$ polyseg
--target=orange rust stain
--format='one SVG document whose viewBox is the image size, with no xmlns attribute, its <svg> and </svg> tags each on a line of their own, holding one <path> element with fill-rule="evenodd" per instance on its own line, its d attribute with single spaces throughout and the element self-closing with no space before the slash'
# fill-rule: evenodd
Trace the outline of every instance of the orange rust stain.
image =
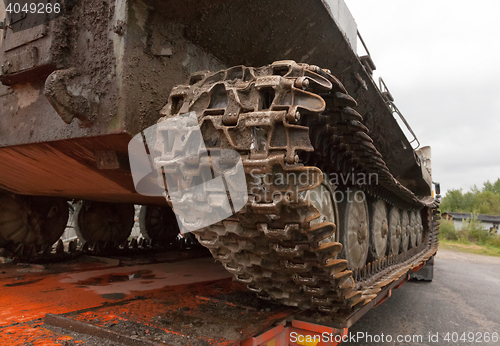
<svg viewBox="0 0 500 346">
<path fill-rule="evenodd" d="M 173 275 L 162 268 L 166 264 L 137 266 L 135 271 L 129 267 L 99 269 L 92 267 L 92 272 L 81 270 L 77 273 L 47 273 L 21 272 L 16 269 L 0 278 L 0 287 L 2 291 L 0 298 L 0 345 L 10 346 L 28 343 L 38 346 L 47 346 L 58 345 L 68 340 L 76 344 L 84 344 L 82 340 L 73 340 L 70 336 L 56 333 L 43 327 L 41 320 L 47 313 L 62 314 L 88 309 L 93 310 L 77 314 L 72 314 L 71 318 L 103 326 L 121 321 L 137 321 L 146 326 L 162 329 L 167 333 L 181 335 L 178 331 L 167 330 L 163 324 L 155 322 L 154 317 L 165 315 L 166 311 L 196 311 L 201 305 L 196 295 L 215 295 L 232 291 L 235 286 L 230 279 L 220 280 L 229 276 L 219 268 L 213 273 L 203 268 L 204 262 L 197 262 L 179 267 L 175 273 L 186 273 L 185 268 L 196 267 L 196 274 L 186 278 L 179 274 Z M 111 289 L 114 293 L 116 288 L 122 290 L 123 296 L 119 299 L 106 299 L 104 293 Z M 129 301 L 124 305 L 114 306 L 107 303 L 130 299 L 139 295 L 145 298 Z M 232 344 L 231 342 L 218 341 L 217 345 Z M 210 344 L 215 341 L 203 338 Z M 211 285 L 217 281 L 216 289 Z M 159 288 L 149 289 L 160 285 L 164 285 Z M 184 285 L 178 285 L 181 279 Z M 192 282 L 196 279 L 203 282 Z M 149 285 L 152 280 L 155 284 Z"/>
<path fill-rule="evenodd" d="M 40 323 L 33 323 L 30 325 L 17 325 L 6 327 L 1 330 L 1 346 L 17 346 L 27 344 L 31 344 L 35 346 L 49 346 L 62 345 L 58 340 L 64 341 L 65 340 L 72 340 L 72 337 L 65 335 L 60 336 L 51 331 L 41 327 L 43 323 L 39 322 Z M 83 341 L 79 340 L 74 340 L 75 343 L 83 344 Z"/>
<path fill-rule="evenodd" d="M 71 317 L 73 319 L 87 322 L 103 327 L 107 324 L 112 323 L 116 323 L 120 320 L 125 321 L 125 319 L 123 319 L 114 314 L 109 314 L 109 307 L 106 312 L 95 312 L 91 311 L 79 314 L 80 315 Z"/>
<path fill-rule="evenodd" d="M 2 289 L 2 294 L 0 297 L 0 305 L 2 308 L 0 311 L 0 327 L 9 325 L 15 322 L 25 322 L 44 317 L 46 313 L 59 314 L 101 305 L 101 304 L 108 300 L 90 290 L 85 290 L 68 283 L 62 283 L 59 275 L 55 276 L 47 275 L 42 280 L 25 285 L 15 286 L 8 286 L 12 282 L 1 281 Z"/>
<path fill-rule="evenodd" d="M 208 302 L 202 298 L 200 303 L 200 295 L 207 296 L 233 292 L 237 286 L 229 280 L 222 280 L 217 282 L 216 289 L 212 284 L 201 283 L 195 287 L 188 285 L 166 287 L 162 289 L 146 292 L 132 292 L 141 295 L 144 299 L 128 301 L 125 305 L 115 306 L 105 306 L 71 317 L 77 320 L 101 326 L 105 326 L 112 322 L 117 323 L 121 321 L 139 322 L 142 326 L 155 328 L 168 334 L 181 336 L 189 334 L 191 338 L 202 340 L 211 345 L 234 345 L 237 340 L 223 340 L 221 334 L 221 339 L 215 340 L 202 336 L 190 335 L 190 330 L 186 327 L 185 333 L 182 329 L 172 330 L 167 327 L 156 318 L 159 316 L 168 316 L 175 319 L 174 315 L 196 316 L 196 312 L 200 309 L 201 304 L 205 304 Z M 290 315 L 286 312 L 279 312 L 263 317 L 262 321 L 268 321 L 271 326 L 277 319 L 284 319 Z M 209 299 L 208 303 L 213 303 Z M 230 306 L 236 306 L 231 303 Z"/>
</svg>

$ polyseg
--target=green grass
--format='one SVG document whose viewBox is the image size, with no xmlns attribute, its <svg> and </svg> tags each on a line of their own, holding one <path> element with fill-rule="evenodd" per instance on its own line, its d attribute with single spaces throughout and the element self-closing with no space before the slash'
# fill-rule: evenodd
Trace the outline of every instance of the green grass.
<svg viewBox="0 0 500 346">
<path fill-rule="evenodd" d="M 476 254 L 500 257 L 500 235 L 494 234 L 487 230 L 483 230 L 480 222 L 475 218 L 464 221 L 460 230 L 455 229 L 453 222 L 442 219 L 440 222 L 440 230 L 439 239 L 441 248 Z"/>
<path fill-rule="evenodd" d="M 456 251 L 475 254 L 482 255 L 500 257 L 500 247 L 495 246 L 491 245 L 481 245 L 469 242 L 462 241 L 460 240 L 458 241 L 441 239 L 439 243 L 439 248 L 443 249 Z"/>
</svg>

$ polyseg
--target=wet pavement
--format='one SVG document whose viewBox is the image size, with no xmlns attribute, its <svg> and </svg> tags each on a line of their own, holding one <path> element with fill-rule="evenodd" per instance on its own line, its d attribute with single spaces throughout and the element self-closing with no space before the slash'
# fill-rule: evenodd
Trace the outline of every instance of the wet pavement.
<svg viewBox="0 0 500 346">
<path fill-rule="evenodd" d="M 64 345 L 110 346 L 115 345 L 158 345 L 181 346 L 235 345 L 240 341 L 261 333 L 293 313 L 297 309 L 276 305 L 257 299 L 240 284 L 233 282 L 230 274 L 210 257 L 201 257 L 195 254 L 193 258 L 186 258 L 185 252 L 158 259 L 158 254 L 147 259 L 120 258 L 106 258 L 83 256 L 74 262 L 45 265 L 25 265 L 3 264 L 0 268 L 0 284 L 2 288 L 0 299 L 0 346 L 31 345 L 35 346 Z"/>
<path fill-rule="evenodd" d="M 147 296 L 161 295 L 161 291 L 174 287 L 177 289 L 197 283 L 227 279 L 231 276 L 220 264 L 216 264 L 212 258 L 196 258 L 178 262 L 145 264 L 132 266 L 120 266 L 120 260 L 84 256 L 78 260 L 68 263 L 44 265 L 2 264 L 0 268 L 0 284 L 2 288 L 0 296 L 0 333 L 1 345 L 34 345 L 83 344 L 84 340 L 72 340 L 71 336 L 50 331 L 43 324 L 43 319 L 48 313 L 63 315 L 82 313 L 82 319 L 92 311 L 126 302 L 137 302 Z M 116 320 L 116 315 L 103 313 L 98 319 L 104 323 Z"/>
</svg>

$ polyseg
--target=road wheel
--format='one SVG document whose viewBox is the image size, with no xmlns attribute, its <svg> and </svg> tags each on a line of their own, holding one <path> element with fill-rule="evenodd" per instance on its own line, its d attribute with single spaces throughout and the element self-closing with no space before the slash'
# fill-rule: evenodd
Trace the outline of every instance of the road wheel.
<svg viewBox="0 0 500 346">
<path fill-rule="evenodd" d="M 421 241 L 421 218 L 419 221 L 419 216 L 420 212 L 416 210 L 414 210 L 410 212 L 410 246 L 411 248 L 415 247 L 419 245 Z"/>
<path fill-rule="evenodd" d="M 412 248 L 416 246 L 416 217 L 415 212 L 416 211 L 412 210 L 410 211 L 409 212 L 409 233 L 410 237 L 409 238 L 409 247 Z"/>
<path fill-rule="evenodd" d="M 37 221 L 41 224 L 34 227 L 41 227 L 42 244 L 46 244 L 51 245 L 58 241 L 64 232 L 66 228 L 69 216 L 69 205 L 65 198 L 49 197 L 33 197 L 29 198 L 31 209 L 37 216 Z"/>
<path fill-rule="evenodd" d="M 369 218 L 366 198 L 360 198 L 360 191 L 356 191 L 353 195 L 346 194 L 345 198 L 339 204 L 340 227 L 339 231 L 340 241 L 343 246 L 342 255 L 348 262 L 348 268 L 352 270 L 361 268 L 365 266 L 368 257 L 369 237 Z M 361 192 L 363 196 L 365 195 Z"/>
<path fill-rule="evenodd" d="M 389 216 L 389 232 L 388 236 L 389 244 L 389 255 L 397 255 L 399 252 L 401 241 L 401 235 L 402 231 L 401 226 L 401 214 L 398 208 L 393 206 L 390 211 Z"/>
<path fill-rule="evenodd" d="M 422 242 L 423 236 L 423 232 L 424 228 L 422 224 L 422 220 L 420 211 L 416 211 L 416 246 L 419 246 Z"/>
<path fill-rule="evenodd" d="M 411 230 L 410 223 L 409 214 L 408 210 L 402 210 L 401 215 L 401 239 L 400 252 L 402 253 L 407 251 L 409 246 L 409 242 Z"/>
<path fill-rule="evenodd" d="M 0 246 L 6 246 L 7 244 L 18 245 L 32 245 L 36 246 L 47 245 L 51 246 L 59 239 L 65 230 L 69 214 L 68 204 L 65 199 L 51 197 L 23 196 L 12 194 L 2 194 L 0 197 Z"/>
<path fill-rule="evenodd" d="M 176 240 L 180 232 L 176 216 L 171 207 L 166 207 L 149 205 L 147 206 L 142 206 L 140 210 L 139 221 L 140 231 L 145 238 L 156 241 L 161 244 L 170 244 Z"/>
<path fill-rule="evenodd" d="M 127 204 L 109 203 L 89 201 L 79 201 L 74 211 L 75 229 L 76 233 L 80 239 L 88 243 L 94 244 L 100 242 L 114 242 L 119 244 L 124 242 L 130 235 L 134 222 L 134 216 L 135 212 L 133 204 Z"/>
<path fill-rule="evenodd" d="M 370 261 L 376 260 L 385 257 L 387 248 L 388 240 L 388 227 L 387 210 L 386 203 L 381 200 L 375 200 L 370 202 L 370 248 L 369 257 Z"/>
</svg>

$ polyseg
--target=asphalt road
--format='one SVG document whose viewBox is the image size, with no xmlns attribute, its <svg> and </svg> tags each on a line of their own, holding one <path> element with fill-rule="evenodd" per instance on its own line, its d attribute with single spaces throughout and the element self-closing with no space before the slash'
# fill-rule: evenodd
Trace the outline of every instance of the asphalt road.
<svg viewBox="0 0 500 346">
<path fill-rule="evenodd" d="M 468 254 L 443 250 L 439 250 L 435 260 L 434 279 L 431 283 L 417 282 L 409 282 L 393 292 L 392 296 L 383 304 L 369 312 L 349 329 L 350 335 L 364 335 L 355 342 L 348 342 L 341 345 L 500 345 L 500 341 L 487 341 L 487 332 L 490 337 L 496 332 L 500 340 L 500 258 Z M 373 342 L 366 342 L 371 335 Z M 387 341 L 392 337 L 392 342 Z M 466 341 L 460 339 L 464 337 Z"/>
</svg>

